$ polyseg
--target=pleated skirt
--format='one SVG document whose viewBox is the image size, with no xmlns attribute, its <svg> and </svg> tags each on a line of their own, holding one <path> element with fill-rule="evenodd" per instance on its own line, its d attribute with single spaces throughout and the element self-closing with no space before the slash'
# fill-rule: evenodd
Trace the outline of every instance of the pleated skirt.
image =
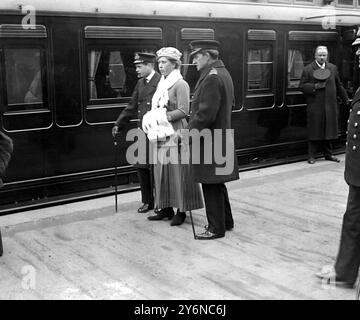
<svg viewBox="0 0 360 320">
<path fill-rule="evenodd" d="M 200 184 L 193 181 L 190 165 L 182 162 L 181 156 L 188 156 L 188 152 L 181 152 L 175 147 L 173 143 L 166 142 L 164 143 L 158 143 L 153 152 L 156 152 L 157 160 L 154 165 L 155 202 L 156 208 L 164 208 L 169 207 L 178 208 L 180 212 L 185 212 L 191 210 L 199 209 L 204 207 Z"/>
</svg>

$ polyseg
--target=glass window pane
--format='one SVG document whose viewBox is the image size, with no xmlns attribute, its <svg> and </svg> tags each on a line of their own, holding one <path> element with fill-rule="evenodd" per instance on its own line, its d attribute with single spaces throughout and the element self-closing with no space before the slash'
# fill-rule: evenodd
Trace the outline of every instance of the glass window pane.
<svg viewBox="0 0 360 320">
<path fill-rule="evenodd" d="M 140 51 L 154 52 L 154 50 L 147 50 L 143 48 L 138 50 L 129 49 L 125 50 L 119 50 L 102 48 L 94 49 L 96 48 L 88 50 L 88 76 L 89 100 L 105 99 L 110 99 L 126 97 L 130 97 L 134 89 L 138 79 L 134 63 L 134 53 Z"/>
<path fill-rule="evenodd" d="M 338 4 L 341 5 L 353 6 L 354 5 L 354 1 L 352 0 L 338 0 Z"/>
<path fill-rule="evenodd" d="M 39 49 L 5 49 L 5 67 L 7 91 L 7 99 L 8 105 L 19 104 L 24 104 L 43 103 L 41 66 L 41 58 Z"/>
<path fill-rule="evenodd" d="M 196 65 L 192 64 L 192 61 L 190 55 L 190 50 L 187 48 L 182 51 L 183 55 L 183 60 L 181 66 L 181 72 L 185 80 L 189 85 L 191 94 L 192 92 L 193 94 L 195 87 L 200 75 L 200 71 L 197 71 Z"/>
<path fill-rule="evenodd" d="M 273 62 L 272 47 L 268 47 L 258 48 L 250 48 L 248 52 L 248 91 L 259 90 L 272 90 L 273 66 Z"/>
</svg>

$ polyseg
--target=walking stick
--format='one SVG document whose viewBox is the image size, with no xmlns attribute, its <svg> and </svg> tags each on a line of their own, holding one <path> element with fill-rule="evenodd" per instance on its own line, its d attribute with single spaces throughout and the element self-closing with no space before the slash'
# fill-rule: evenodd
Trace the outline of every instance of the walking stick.
<svg viewBox="0 0 360 320">
<path fill-rule="evenodd" d="M 359 279 L 356 289 L 356 300 L 360 300 L 360 281 Z"/>
<path fill-rule="evenodd" d="M 189 210 L 190 218 L 192 226 L 193 236 L 194 236 L 194 240 L 197 240 L 197 238 L 196 234 L 193 220 L 192 212 L 193 211 Z M 181 160 L 181 148 L 184 147 L 189 147 L 187 146 L 183 146 L 183 145 L 179 139 L 180 144 L 177 145 L 180 146 L 179 150 L 180 152 L 180 156 L 179 154 L 180 159 Z M 183 185 L 186 186 L 186 185 L 183 180 Z M 182 162 L 180 160 L 180 163 Z M 190 150 L 189 151 L 190 153 Z M 190 163 L 189 164 L 190 166 Z"/>
<path fill-rule="evenodd" d="M 189 209 L 190 216 L 192 227 L 194 238 L 194 240 L 197 240 L 197 236 L 196 236 L 194 224 L 192 215 L 192 211 L 190 210 Z"/>
<path fill-rule="evenodd" d="M 114 162 L 115 180 L 115 211 L 118 212 L 118 207 L 117 190 L 117 159 L 117 146 L 116 135 L 114 138 Z"/>
<path fill-rule="evenodd" d="M 3 254 L 3 246 L 2 242 L 1 229 L 0 230 L 0 258 Z"/>
</svg>

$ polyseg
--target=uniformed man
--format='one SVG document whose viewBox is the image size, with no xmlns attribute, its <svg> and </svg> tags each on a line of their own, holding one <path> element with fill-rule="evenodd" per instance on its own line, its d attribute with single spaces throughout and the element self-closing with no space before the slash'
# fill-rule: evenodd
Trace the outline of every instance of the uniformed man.
<svg viewBox="0 0 360 320">
<path fill-rule="evenodd" d="M 315 60 L 304 68 L 300 82 L 300 88 L 303 92 L 306 98 L 307 106 L 308 151 L 308 163 L 315 164 L 315 157 L 318 147 L 322 147 L 323 154 L 326 160 L 338 162 L 340 160 L 332 155 L 331 144 L 331 140 L 338 139 L 338 121 L 337 96 L 341 97 L 344 104 L 348 106 L 349 102 L 347 94 L 340 80 L 336 66 L 327 62 L 328 52 L 327 47 L 323 46 L 318 46 L 315 50 Z"/>
<path fill-rule="evenodd" d="M 349 287 L 353 287 L 358 274 L 360 263 L 360 129 L 360 89 L 359 87 L 352 101 L 348 123 L 347 139 L 346 146 L 345 173 L 345 180 L 349 186 L 349 191 L 346 211 L 343 218 L 341 237 L 339 250 L 334 269 L 324 267 L 322 271 L 316 274 L 317 277 L 335 285 Z M 358 62 L 360 67 L 360 28 L 352 45 L 356 47 L 356 55 L 359 60 Z"/>
<path fill-rule="evenodd" d="M 152 97 L 156 90 L 157 85 L 161 77 L 159 73 L 154 70 L 156 55 L 151 53 L 136 53 L 134 62 L 139 78 L 128 106 L 121 112 L 112 129 L 112 134 L 115 137 L 119 130 L 122 130 L 131 118 L 139 118 L 138 126 L 141 130 L 142 126 L 142 119 L 145 113 L 151 109 L 151 103 Z M 142 200 L 143 204 L 138 210 L 139 213 L 144 213 L 154 208 L 154 204 L 153 183 L 151 166 L 149 163 L 149 143 L 147 139 L 146 149 L 147 151 L 147 164 L 136 164 L 141 190 Z"/>
<path fill-rule="evenodd" d="M 202 240 L 209 240 L 217 238 L 224 237 L 226 230 L 231 230 L 234 225 L 227 189 L 224 183 L 239 178 L 233 138 L 227 134 L 231 131 L 231 117 L 234 100 L 234 89 L 232 79 L 224 64 L 219 58 L 219 43 L 214 40 L 201 40 L 199 41 L 192 41 L 190 44 L 192 51 L 193 62 L 201 73 L 198 81 L 196 85 L 193 99 L 191 107 L 191 113 L 188 126 L 188 130 L 197 129 L 201 133 L 203 129 L 211 133 L 212 139 L 212 159 L 205 159 L 207 153 L 205 149 L 209 147 L 201 138 L 199 150 L 192 150 L 192 152 L 200 152 L 200 164 L 191 163 L 191 167 L 193 172 L 195 182 L 201 183 L 205 202 L 206 212 L 208 223 L 203 233 L 197 235 L 197 239 Z M 229 153 L 231 158 L 231 167 L 229 172 L 222 174 L 219 169 L 223 168 L 224 164 L 216 163 L 216 151 L 222 154 Z M 215 143 L 215 135 L 221 133 L 221 149 L 219 149 L 219 143 Z"/>
</svg>

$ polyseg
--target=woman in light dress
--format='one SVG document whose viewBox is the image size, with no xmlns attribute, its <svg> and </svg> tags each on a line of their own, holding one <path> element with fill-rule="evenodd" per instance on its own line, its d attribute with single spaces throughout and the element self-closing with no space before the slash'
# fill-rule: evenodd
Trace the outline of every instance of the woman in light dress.
<svg viewBox="0 0 360 320">
<path fill-rule="evenodd" d="M 203 208 L 203 203 L 202 196 L 199 184 L 193 182 L 188 162 L 182 161 L 181 157 L 188 152 L 180 152 L 176 140 L 176 131 L 187 127 L 186 117 L 189 113 L 190 101 L 190 91 L 189 86 L 182 76 L 179 69 L 181 64 L 180 59 L 182 54 L 175 48 L 171 47 L 164 47 L 156 52 L 159 69 L 162 76 L 152 100 L 152 109 L 149 113 L 158 114 L 163 112 L 165 119 L 158 119 L 157 123 L 162 123 L 162 127 L 158 126 L 155 131 L 158 136 L 163 132 L 162 138 L 154 141 L 152 145 L 155 149 L 153 154 L 156 158 L 154 166 L 155 196 L 155 204 L 157 208 L 161 209 L 156 215 L 148 217 L 149 220 L 161 220 L 165 218 L 172 219 L 171 226 L 180 225 L 185 221 L 186 215 L 186 211 Z M 154 121 L 150 120 L 144 122 L 145 130 L 148 134 L 149 139 L 154 132 L 148 124 Z M 175 217 L 173 208 L 178 208 Z M 171 126 L 169 132 L 169 122 Z M 148 119 L 152 117 L 145 117 Z"/>
</svg>

